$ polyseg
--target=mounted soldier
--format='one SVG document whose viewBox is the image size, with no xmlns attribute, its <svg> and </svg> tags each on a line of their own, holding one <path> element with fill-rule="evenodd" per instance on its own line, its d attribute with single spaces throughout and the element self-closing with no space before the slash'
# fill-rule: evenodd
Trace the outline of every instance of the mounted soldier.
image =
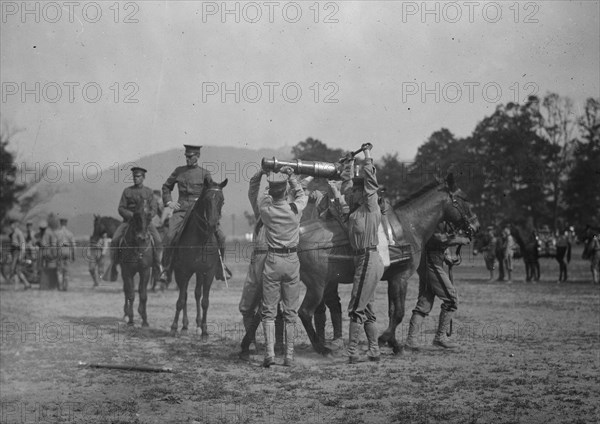
<svg viewBox="0 0 600 424">
<path fill-rule="evenodd" d="M 173 214 L 169 221 L 169 229 L 165 241 L 165 245 L 167 249 L 163 259 L 164 268 L 167 270 L 171 267 L 172 252 L 179 238 L 187 212 L 189 211 L 202 192 L 205 184 L 212 182 L 212 177 L 209 171 L 199 166 L 198 161 L 200 157 L 200 150 L 202 146 L 194 145 L 184 145 L 185 149 L 186 165 L 177 167 L 162 186 L 162 196 L 163 204 L 173 210 Z M 215 233 L 221 258 L 223 261 L 225 250 L 225 236 L 220 227 L 218 225 Z M 218 267 L 216 278 L 219 280 L 225 280 L 223 269 L 231 276 L 230 272 L 223 263 L 223 267 Z M 177 202 L 173 200 L 171 195 L 176 183 L 178 187 L 179 195 Z"/>
<path fill-rule="evenodd" d="M 118 274 L 116 267 L 116 252 L 120 242 L 129 226 L 129 222 L 132 218 L 135 211 L 140 203 L 146 201 L 149 205 L 154 214 L 156 214 L 157 206 L 152 190 L 143 184 L 147 170 L 140 167 L 131 167 L 134 185 L 126 188 L 123 192 L 119 204 L 118 211 L 124 220 L 116 230 L 113 236 L 111 244 L 111 261 L 110 272 L 104 275 L 110 274 L 110 281 L 116 281 Z M 161 276 L 163 271 L 161 263 L 162 259 L 162 240 L 155 226 L 151 224 L 147 227 L 154 242 L 153 247 L 154 256 L 153 267 L 157 268 L 157 271 Z"/>
</svg>

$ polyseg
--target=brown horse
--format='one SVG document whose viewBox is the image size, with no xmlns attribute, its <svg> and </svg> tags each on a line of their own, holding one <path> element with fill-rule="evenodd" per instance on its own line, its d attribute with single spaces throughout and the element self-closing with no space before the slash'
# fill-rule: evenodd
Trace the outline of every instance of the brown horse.
<svg viewBox="0 0 600 424">
<path fill-rule="evenodd" d="M 202 339 L 206 340 L 208 336 L 206 320 L 209 303 L 209 292 L 218 266 L 222 266 L 220 261 L 218 244 L 215 235 L 215 231 L 220 220 L 224 198 L 222 190 L 227 184 L 228 180 L 226 179 L 221 183 L 205 180 L 203 191 L 185 217 L 181 233 L 175 241 L 176 246 L 173 255 L 173 266 L 176 283 L 179 289 L 179 295 L 176 304 L 176 313 L 171 328 L 172 332 L 177 332 L 179 315 L 183 309 L 182 331 L 187 331 L 189 322 L 187 315 L 187 290 L 189 281 L 192 275 L 196 275 L 195 295 L 197 310 L 196 324 L 202 331 Z M 199 309 L 202 305 L 202 315 Z"/>
<path fill-rule="evenodd" d="M 412 257 L 408 260 L 387 268 L 381 280 L 388 280 L 389 326 L 379 338 L 379 343 L 388 343 L 397 354 L 401 350 L 395 335 L 396 329 L 404 317 L 406 296 L 408 279 L 412 276 L 419 264 L 422 246 L 432 235 L 439 222 L 444 221 L 470 234 L 477 231 L 479 224 L 463 192 L 454 185 L 454 179 L 450 173 L 445 182 L 436 182 L 428 185 L 393 207 L 393 212 L 397 218 L 398 223 L 394 228 L 394 233 L 411 246 Z M 312 320 L 315 310 L 321 301 L 326 287 L 331 283 L 352 283 L 354 271 L 353 259 L 345 228 L 336 220 L 317 219 L 302 223 L 300 233 L 299 257 L 301 264 L 301 279 L 306 286 L 307 291 L 299 311 L 299 315 L 314 348 L 318 353 L 327 354 L 331 351 L 317 338 Z"/>
<path fill-rule="evenodd" d="M 135 211 L 127 229 L 117 249 L 118 262 L 121 266 L 121 270 L 123 282 L 123 287 L 125 298 L 124 313 L 128 318 L 128 325 L 133 325 L 133 305 L 135 298 L 135 291 L 134 278 L 137 273 L 139 276 L 139 282 L 138 286 L 139 296 L 139 302 L 138 311 L 143 320 L 142 324 L 143 328 L 148 326 L 146 309 L 147 299 L 147 288 L 150 277 L 153 260 L 153 240 L 148 230 L 152 217 L 152 212 L 147 202 L 145 201 L 139 204 Z"/>
</svg>

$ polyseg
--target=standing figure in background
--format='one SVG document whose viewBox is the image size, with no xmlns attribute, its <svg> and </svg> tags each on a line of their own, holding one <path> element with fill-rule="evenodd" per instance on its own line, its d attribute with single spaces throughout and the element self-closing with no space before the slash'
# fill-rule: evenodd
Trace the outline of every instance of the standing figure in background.
<svg viewBox="0 0 600 424">
<path fill-rule="evenodd" d="M 539 240 L 536 232 L 532 230 L 524 241 L 523 248 L 523 259 L 525 264 L 526 276 L 526 282 L 535 281 L 539 281 L 540 277 L 539 254 Z"/>
<path fill-rule="evenodd" d="M 489 281 L 492 281 L 494 278 L 494 274 L 496 259 L 496 246 L 497 240 L 493 226 L 487 226 L 487 233 L 481 242 L 481 246 L 483 246 L 479 249 L 483 252 L 483 256 L 486 267 L 490 274 Z"/>
<path fill-rule="evenodd" d="M 47 220 L 42 220 L 38 223 L 39 231 L 37 238 L 36 236 L 39 249 L 40 284 L 40 290 L 58 289 L 58 277 L 57 273 L 58 265 L 58 241 L 55 232 L 57 225 L 54 218 L 51 214 Z"/>
<path fill-rule="evenodd" d="M 569 231 L 565 229 L 564 231 L 560 231 L 557 236 L 556 249 L 556 254 L 555 258 L 559 264 L 559 277 L 557 283 L 566 282 L 568 278 L 567 271 L 567 266 L 570 261 L 571 257 L 571 245 Z"/>
<path fill-rule="evenodd" d="M 513 261 L 514 253 L 516 246 L 515 240 L 511 234 L 511 229 L 507 226 L 504 230 L 503 234 L 502 243 L 502 249 L 504 270 L 507 276 L 507 283 L 512 283 L 512 279 Z"/>
<path fill-rule="evenodd" d="M 9 236 L 11 245 L 11 253 L 12 257 L 9 281 L 14 281 L 14 288 L 16 289 L 19 282 L 23 283 L 25 291 L 26 290 L 32 287 L 26 278 L 21 269 L 21 264 L 25 258 L 26 244 L 25 236 L 18 226 L 18 219 L 11 219 L 10 222 L 11 232 Z"/>
<path fill-rule="evenodd" d="M 592 282 L 595 284 L 600 284 L 600 235 L 596 232 L 588 225 L 586 229 L 585 237 L 584 242 L 584 250 L 582 256 L 584 260 L 586 259 L 590 261 L 590 266 L 592 277 Z"/>
<path fill-rule="evenodd" d="M 69 262 L 75 262 L 75 247 L 76 245 L 73 233 L 67 228 L 67 224 L 68 220 L 64 218 L 60 218 L 60 228 L 55 232 L 59 249 L 58 265 L 59 273 L 59 290 L 67 291 L 68 287 L 69 271 Z"/>
</svg>

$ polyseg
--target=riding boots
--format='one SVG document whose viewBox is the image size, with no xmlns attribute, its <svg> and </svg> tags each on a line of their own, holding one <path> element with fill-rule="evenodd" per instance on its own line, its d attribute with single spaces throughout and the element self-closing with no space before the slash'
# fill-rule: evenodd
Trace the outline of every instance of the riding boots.
<svg viewBox="0 0 600 424">
<path fill-rule="evenodd" d="M 433 341 L 433 345 L 447 349 L 458 349 L 460 346 L 451 340 L 448 335 L 450 332 L 451 327 L 452 319 L 454 312 L 450 312 L 442 309 L 440 313 L 438 327 L 437 332 Z"/>
<path fill-rule="evenodd" d="M 366 334 L 368 342 L 368 350 L 367 354 L 369 361 L 376 362 L 380 362 L 380 352 L 378 342 L 378 330 L 375 322 L 369 321 L 364 324 L 365 335 Z"/>
<path fill-rule="evenodd" d="M 347 348 L 347 353 L 349 358 L 347 363 L 352 364 L 361 362 L 360 358 L 358 354 L 358 345 L 360 334 L 362 327 L 361 323 L 351 320 L 349 328 L 349 340 Z"/>
<path fill-rule="evenodd" d="M 407 338 L 405 344 L 405 348 L 409 350 L 415 351 L 419 350 L 419 346 L 418 339 L 423 321 L 425 316 L 417 312 L 413 312 L 410 320 L 408 333 Z"/>
<path fill-rule="evenodd" d="M 295 331 L 295 323 L 285 323 L 285 349 L 284 366 L 291 367 L 294 363 L 294 353 Z"/>
<path fill-rule="evenodd" d="M 265 354 L 263 363 L 263 367 L 268 368 L 275 363 L 275 354 L 274 350 L 275 334 L 275 325 L 274 321 L 263 321 L 263 327 L 265 339 Z"/>
</svg>

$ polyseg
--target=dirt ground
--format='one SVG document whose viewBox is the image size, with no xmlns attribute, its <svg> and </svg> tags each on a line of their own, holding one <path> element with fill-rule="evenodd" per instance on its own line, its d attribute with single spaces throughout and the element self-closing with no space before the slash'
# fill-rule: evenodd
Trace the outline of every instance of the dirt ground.
<svg viewBox="0 0 600 424">
<path fill-rule="evenodd" d="M 313 352 L 301 327 L 298 332 L 297 367 L 261 369 L 262 352 L 257 352 L 247 364 L 236 359 L 243 330 L 237 307 L 247 266 L 245 262 L 230 264 L 236 274 L 227 289 L 222 281 L 213 284 L 209 314 L 211 337 L 204 343 L 196 333 L 193 288 L 189 289 L 188 306 L 191 323 L 189 334 L 169 335 L 177 294 L 174 288 L 150 295 L 148 305 L 150 329 L 142 329 L 136 312 L 136 327 L 130 328 L 122 321 L 123 297 L 120 283 L 103 283 L 94 291 L 84 260 L 77 261 L 68 293 L 1 287 L 0 423 L 292 423 L 586 423 L 599 422 L 600 388 L 599 368 L 600 356 L 600 287 L 591 284 L 588 263 L 580 260 L 580 247 L 569 266 L 571 282 L 557 285 L 558 267 L 553 259 L 541 259 L 542 279 L 538 284 L 524 283 L 524 264 L 517 260 L 514 284 L 487 282 L 487 273 L 480 257 L 467 257 L 454 273 L 461 301 L 453 330 L 463 349 L 450 353 L 431 346 L 440 302 L 427 320 L 422 342 L 426 348 L 420 353 L 394 356 L 389 348 L 382 348 L 382 362 L 347 365 L 342 355 L 326 358 Z M 172 374 L 79 367 L 79 361 L 112 364 L 130 364 L 172 367 Z M 381 331 L 387 323 L 387 282 L 378 286 L 376 307 Z M 412 276 L 407 301 L 407 316 L 398 331 L 399 341 L 405 340 L 410 312 L 416 301 L 418 283 Z M 343 285 L 340 293 L 343 302 L 348 302 L 350 285 Z M 345 317 L 344 330 L 347 335 L 348 321 Z M 366 351 L 364 336 L 360 347 Z"/>
</svg>

